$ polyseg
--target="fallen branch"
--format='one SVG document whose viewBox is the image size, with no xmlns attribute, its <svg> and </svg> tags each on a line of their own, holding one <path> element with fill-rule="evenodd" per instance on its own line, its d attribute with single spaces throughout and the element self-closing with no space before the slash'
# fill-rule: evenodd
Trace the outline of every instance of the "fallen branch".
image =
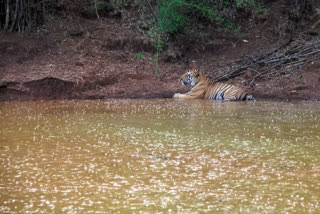
<svg viewBox="0 0 320 214">
<path fill-rule="evenodd" d="M 222 81 L 231 79 L 237 76 L 243 75 L 248 69 L 252 70 L 256 73 L 251 82 L 252 83 L 259 78 L 270 77 L 278 74 L 287 73 L 293 70 L 293 68 L 300 67 L 312 61 L 320 56 L 320 41 L 319 39 L 306 43 L 298 43 L 290 38 L 287 42 L 280 46 L 266 53 L 256 56 L 248 56 L 242 61 L 238 62 L 240 65 L 235 68 L 231 69 L 215 78 L 214 81 Z"/>
</svg>

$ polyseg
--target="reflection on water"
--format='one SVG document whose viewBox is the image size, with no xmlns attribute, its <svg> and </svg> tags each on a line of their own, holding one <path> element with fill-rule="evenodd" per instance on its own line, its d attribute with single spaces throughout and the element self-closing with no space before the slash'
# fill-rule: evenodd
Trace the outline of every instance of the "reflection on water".
<svg viewBox="0 0 320 214">
<path fill-rule="evenodd" d="M 205 100 L 109 100 L 105 101 L 62 101 L 11 103 L 0 103 L 0 213 L 8 213 L 13 211 L 31 213 L 83 213 L 238 213 L 269 213 L 292 212 L 303 213 L 320 211 L 320 103 L 245 102 L 216 102 Z"/>
</svg>

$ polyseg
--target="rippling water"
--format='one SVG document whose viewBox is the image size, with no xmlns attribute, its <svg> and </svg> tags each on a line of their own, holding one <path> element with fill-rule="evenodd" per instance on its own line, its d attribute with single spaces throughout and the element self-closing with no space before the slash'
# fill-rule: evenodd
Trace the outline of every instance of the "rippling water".
<svg viewBox="0 0 320 214">
<path fill-rule="evenodd" d="M 205 100 L 108 100 L 106 101 L 56 101 L 46 102 L 0 103 L 0 213 L 24 212 L 29 213 L 200 213 L 281 213 L 289 212 L 304 213 L 320 213 L 320 103 L 291 103 L 259 101 L 255 102 L 216 102 Z"/>
</svg>

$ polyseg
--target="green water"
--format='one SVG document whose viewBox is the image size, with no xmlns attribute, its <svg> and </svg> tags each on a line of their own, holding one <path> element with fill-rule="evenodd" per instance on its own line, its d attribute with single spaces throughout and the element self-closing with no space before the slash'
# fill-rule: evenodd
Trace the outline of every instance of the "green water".
<svg viewBox="0 0 320 214">
<path fill-rule="evenodd" d="M 244 213 L 320 213 L 320 103 L 296 103 L 261 101 L 253 102 L 216 102 L 208 100 L 118 100 L 96 101 L 64 101 L 9 103 L 0 103 L 0 213 Z"/>
</svg>

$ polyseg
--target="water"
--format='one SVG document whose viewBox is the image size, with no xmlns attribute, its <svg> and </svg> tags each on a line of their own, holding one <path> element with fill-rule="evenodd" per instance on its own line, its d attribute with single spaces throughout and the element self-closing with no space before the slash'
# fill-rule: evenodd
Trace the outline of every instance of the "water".
<svg viewBox="0 0 320 214">
<path fill-rule="evenodd" d="M 108 100 L 106 101 L 64 101 L 9 103 L 0 103 L 0 213 L 126 213 L 284 213 L 288 212 L 305 213 L 320 213 L 320 103 L 294 103 L 261 101 L 255 102 L 217 102 L 205 100 Z"/>
</svg>

